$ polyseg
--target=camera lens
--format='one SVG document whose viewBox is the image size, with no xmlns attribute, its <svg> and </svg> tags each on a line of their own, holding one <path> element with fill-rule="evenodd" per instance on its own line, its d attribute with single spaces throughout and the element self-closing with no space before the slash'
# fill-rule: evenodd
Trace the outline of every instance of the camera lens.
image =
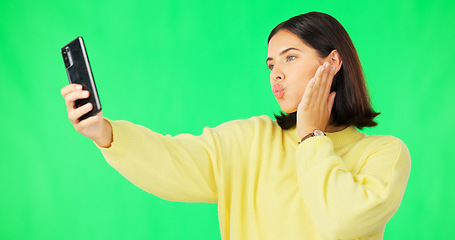
<svg viewBox="0 0 455 240">
<path fill-rule="evenodd" d="M 65 47 L 62 52 L 62 53 L 66 68 L 68 68 L 72 66 L 73 64 L 71 54 L 69 47 Z"/>
</svg>

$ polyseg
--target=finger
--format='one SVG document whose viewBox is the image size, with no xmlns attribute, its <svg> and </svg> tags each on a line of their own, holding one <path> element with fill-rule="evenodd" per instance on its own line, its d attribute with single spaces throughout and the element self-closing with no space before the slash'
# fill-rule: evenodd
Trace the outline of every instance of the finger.
<svg viewBox="0 0 455 240">
<path fill-rule="evenodd" d="M 323 100 L 326 100 L 328 97 L 330 93 L 330 92 L 334 77 L 336 73 L 336 66 L 332 64 L 326 63 L 327 64 L 326 66 L 327 70 L 326 72 L 324 86 L 323 85 L 324 91 L 323 89 L 324 94 L 321 96 Z"/>
<path fill-rule="evenodd" d="M 320 82 L 322 78 L 324 70 L 324 66 L 322 65 L 320 66 L 319 66 L 315 74 L 315 77 L 314 78 L 316 79 L 315 86 L 317 88 L 319 87 L 321 82 Z"/>
<path fill-rule="evenodd" d="M 331 65 L 330 68 L 329 76 L 328 81 L 326 87 L 326 92 L 329 93 L 330 93 L 330 91 L 333 81 L 334 77 L 336 74 L 336 67 L 335 65 Z"/>
<path fill-rule="evenodd" d="M 328 95 L 328 92 L 326 92 L 326 86 L 328 81 L 330 69 L 329 63 L 327 62 L 325 62 L 322 67 L 322 71 L 320 73 L 320 78 L 316 87 L 316 89 L 315 94 L 316 92 L 315 99 L 321 104 L 318 106 L 322 107 L 326 103 Z"/>
<path fill-rule="evenodd" d="M 81 130 L 89 127 L 97 123 L 101 118 L 101 114 L 99 113 L 95 115 L 85 119 L 79 122 L 81 123 L 78 124 L 78 128 Z"/>
<path fill-rule="evenodd" d="M 333 79 L 333 65 L 326 62 L 325 65 L 326 67 L 324 87 L 324 93 L 326 93 L 328 95 L 330 93 L 330 89 L 331 83 Z"/>
<path fill-rule="evenodd" d="M 88 98 L 90 93 L 89 92 L 84 90 L 85 91 L 80 90 L 76 90 L 74 91 L 69 93 L 65 96 L 65 100 L 67 107 L 67 109 L 68 111 L 76 109 L 75 108 L 75 101 L 79 99 L 84 99 Z"/>
<path fill-rule="evenodd" d="M 323 65 L 324 68 L 321 74 L 321 86 L 324 90 L 327 83 L 329 75 L 330 69 L 330 64 L 327 62 L 326 61 Z"/>
<path fill-rule="evenodd" d="M 317 70 L 315 74 L 314 80 L 314 84 L 312 90 L 312 99 L 314 100 L 318 99 L 319 92 L 318 94 L 318 92 L 320 88 L 321 83 L 322 75 L 324 71 L 324 67 L 322 64 Z"/>
<path fill-rule="evenodd" d="M 327 102 L 327 106 L 329 114 L 330 117 L 331 113 L 333 107 L 334 101 L 336 94 L 336 92 L 333 92 L 329 94 Z"/>
<path fill-rule="evenodd" d="M 301 103 L 300 105 L 304 106 L 302 107 L 307 107 L 311 102 L 311 100 L 313 96 L 314 87 L 315 83 L 317 80 L 316 78 L 312 78 L 307 85 L 307 86 L 304 93 L 302 97 Z"/>
<path fill-rule="evenodd" d="M 68 117 L 70 121 L 70 122 L 75 123 L 75 124 L 79 122 L 79 118 L 85 114 L 92 110 L 93 106 L 91 103 L 88 103 L 78 108 L 73 110 L 68 113 Z"/>
<path fill-rule="evenodd" d="M 61 89 L 61 95 L 65 98 L 66 95 L 71 92 L 77 90 L 82 90 L 82 85 L 78 84 L 70 84 L 68 85 L 67 85 Z"/>
</svg>

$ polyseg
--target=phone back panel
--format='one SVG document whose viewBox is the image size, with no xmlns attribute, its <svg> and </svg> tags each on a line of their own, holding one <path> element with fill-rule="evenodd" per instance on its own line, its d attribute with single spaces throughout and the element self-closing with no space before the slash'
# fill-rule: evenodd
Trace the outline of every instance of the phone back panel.
<svg viewBox="0 0 455 240">
<path fill-rule="evenodd" d="M 101 106 L 95 83 L 82 37 L 78 37 L 63 47 L 61 50 L 69 80 L 70 83 L 82 84 L 84 90 L 91 92 L 89 98 L 85 99 L 80 99 L 76 101 L 76 108 L 77 108 L 89 102 L 93 104 L 93 109 L 89 112 L 78 119 L 82 120 L 97 114 L 101 110 Z"/>
</svg>

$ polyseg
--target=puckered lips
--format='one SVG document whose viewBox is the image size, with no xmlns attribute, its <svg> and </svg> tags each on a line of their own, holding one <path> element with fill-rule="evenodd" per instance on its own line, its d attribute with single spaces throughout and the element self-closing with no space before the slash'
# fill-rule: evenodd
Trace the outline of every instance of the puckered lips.
<svg viewBox="0 0 455 240">
<path fill-rule="evenodd" d="M 285 88 L 278 84 L 277 84 L 272 87 L 272 90 L 276 98 L 280 98 L 283 97 L 285 90 Z"/>
</svg>

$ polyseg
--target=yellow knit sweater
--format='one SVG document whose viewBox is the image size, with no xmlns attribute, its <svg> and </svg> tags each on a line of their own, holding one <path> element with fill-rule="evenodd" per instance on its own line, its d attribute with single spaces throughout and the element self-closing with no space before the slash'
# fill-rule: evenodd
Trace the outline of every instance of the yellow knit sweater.
<svg viewBox="0 0 455 240">
<path fill-rule="evenodd" d="M 200 136 L 181 134 L 174 137 L 153 132 L 147 128 L 124 121 L 109 121 L 113 129 L 113 142 L 110 148 L 100 148 L 108 163 L 133 183 L 144 190 L 167 200 L 190 202 L 217 202 L 222 239 L 262 240 L 295 239 L 382 239 L 385 225 L 398 209 L 404 193 L 410 171 L 410 156 L 407 148 L 403 142 L 393 136 L 366 136 L 353 126 L 339 132 L 310 138 L 298 145 L 299 138 L 296 129 L 283 130 L 267 116 L 229 122 L 212 129 L 206 128 Z"/>
</svg>

